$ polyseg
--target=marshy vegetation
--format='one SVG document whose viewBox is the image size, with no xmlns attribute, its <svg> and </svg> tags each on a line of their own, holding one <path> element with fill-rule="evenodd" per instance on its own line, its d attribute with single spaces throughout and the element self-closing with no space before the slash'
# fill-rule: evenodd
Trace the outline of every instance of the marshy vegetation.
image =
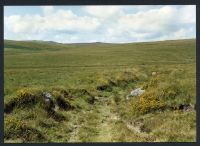
<svg viewBox="0 0 200 146">
<path fill-rule="evenodd" d="M 94 43 L 85 45 L 48 43 L 46 42 L 27 42 L 5 41 L 5 60 L 4 111 L 4 138 L 5 142 L 136 142 L 159 141 L 196 141 L 196 40 L 178 40 L 173 41 L 121 44 L 98 44 Z M 130 92 L 136 88 L 140 88 L 146 91 L 141 96 L 132 97 L 128 101 L 126 97 Z"/>
</svg>

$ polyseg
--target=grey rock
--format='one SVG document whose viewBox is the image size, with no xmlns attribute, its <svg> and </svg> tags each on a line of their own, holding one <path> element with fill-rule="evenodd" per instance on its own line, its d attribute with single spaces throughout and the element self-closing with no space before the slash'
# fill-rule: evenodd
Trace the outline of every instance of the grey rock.
<svg viewBox="0 0 200 146">
<path fill-rule="evenodd" d="M 52 95 L 50 93 L 46 92 L 45 92 L 42 94 L 46 97 L 44 98 L 51 99 L 52 97 Z"/>
<path fill-rule="evenodd" d="M 136 89 L 132 91 L 131 91 L 130 95 L 136 97 L 141 95 L 146 91 L 141 89 L 142 88 L 138 88 Z"/>
<path fill-rule="evenodd" d="M 126 96 L 126 100 L 129 100 L 130 97 L 136 97 L 141 95 L 146 91 L 141 89 L 142 88 L 138 88 L 132 91 L 131 92 L 130 94 Z"/>
<path fill-rule="evenodd" d="M 52 99 L 52 95 L 50 93 L 46 92 L 43 93 L 44 99 L 44 101 L 47 109 L 54 109 L 55 107 L 55 105 Z"/>
</svg>

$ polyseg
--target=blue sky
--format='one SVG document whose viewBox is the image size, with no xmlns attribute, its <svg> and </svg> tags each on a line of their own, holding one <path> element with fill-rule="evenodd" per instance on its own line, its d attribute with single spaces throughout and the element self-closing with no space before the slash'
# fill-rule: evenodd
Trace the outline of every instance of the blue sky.
<svg viewBox="0 0 200 146">
<path fill-rule="evenodd" d="M 176 39 L 192 38 L 196 38 L 196 6 L 187 5 L 185 6 L 150 6 L 4 6 L 4 39 L 21 40 L 35 40 L 54 41 L 64 43 L 96 42 L 124 43 L 129 42 L 135 42 L 152 41 Z"/>
</svg>

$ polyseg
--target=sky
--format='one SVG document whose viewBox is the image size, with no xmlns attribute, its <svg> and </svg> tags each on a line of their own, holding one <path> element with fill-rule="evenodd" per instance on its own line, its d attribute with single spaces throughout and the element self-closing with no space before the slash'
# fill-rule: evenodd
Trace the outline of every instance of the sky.
<svg viewBox="0 0 200 146">
<path fill-rule="evenodd" d="M 196 6 L 192 5 L 151 5 L 147 6 L 143 5 L 131 6 L 114 6 L 109 6 L 4 6 L 4 39 L 15 40 L 34 40 L 53 41 L 63 43 L 73 43 L 96 42 L 117 43 L 140 42 L 152 41 L 169 40 L 193 38 L 196 38 Z"/>
</svg>

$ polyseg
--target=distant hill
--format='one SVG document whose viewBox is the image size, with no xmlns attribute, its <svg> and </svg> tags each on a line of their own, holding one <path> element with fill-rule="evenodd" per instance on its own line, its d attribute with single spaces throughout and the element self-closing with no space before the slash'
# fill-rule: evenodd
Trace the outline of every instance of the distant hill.
<svg viewBox="0 0 200 146">
<path fill-rule="evenodd" d="M 168 45 L 169 41 L 171 43 L 194 41 L 196 41 L 196 39 L 181 39 L 179 40 L 168 40 L 164 41 L 146 42 L 141 42 L 123 43 L 108 43 L 100 42 L 82 43 L 60 43 L 52 41 L 46 41 L 36 40 L 24 41 L 8 40 L 4 40 L 4 48 L 22 49 L 27 50 L 54 50 L 65 49 L 69 47 L 73 47 L 88 46 L 99 46 L 122 45 L 133 45 L 131 44 L 138 45 L 136 44 L 142 45 L 140 44 L 147 45 L 153 45 L 163 43 L 165 44 L 166 42 Z"/>
</svg>

